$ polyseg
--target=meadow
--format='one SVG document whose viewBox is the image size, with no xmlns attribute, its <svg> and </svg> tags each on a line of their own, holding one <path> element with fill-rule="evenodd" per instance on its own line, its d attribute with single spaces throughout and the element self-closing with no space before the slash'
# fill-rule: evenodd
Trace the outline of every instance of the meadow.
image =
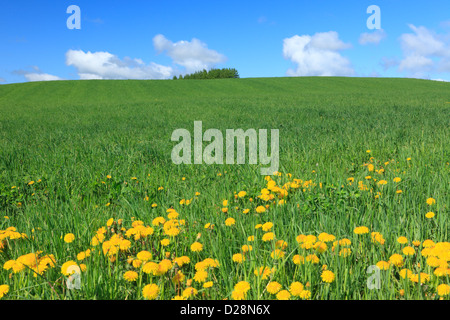
<svg viewBox="0 0 450 320">
<path fill-rule="evenodd" d="M 449 232 L 450 140 L 450 83 L 411 79 L 303 77 L 171 81 L 104 80 L 43 82 L 0 85 L 0 299 L 289 299 L 293 300 L 348 299 L 450 299 L 450 236 Z M 260 165 L 176 165 L 171 161 L 172 131 L 181 128 L 192 130 L 194 121 L 202 121 L 203 128 L 232 129 L 280 129 L 280 169 L 271 176 L 260 175 Z"/>
</svg>

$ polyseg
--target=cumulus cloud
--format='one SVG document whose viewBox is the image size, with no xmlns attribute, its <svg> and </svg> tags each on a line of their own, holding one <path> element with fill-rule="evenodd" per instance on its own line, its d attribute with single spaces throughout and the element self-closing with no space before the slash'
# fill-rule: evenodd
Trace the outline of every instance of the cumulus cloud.
<svg viewBox="0 0 450 320">
<path fill-rule="evenodd" d="M 414 77 L 423 77 L 429 73 L 450 72 L 450 53 L 449 36 L 437 34 L 423 26 L 417 27 L 411 24 L 408 26 L 414 33 L 406 33 L 401 35 L 400 42 L 404 58 L 398 63 L 398 70 Z"/>
<path fill-rule="evenodd" d="M 33 71 L 23 70 L 24 69 L 19 70 L 15 70 L 11 73 L 18 75 L 21 75 L 25 77 L 27 81 L 32 81 L 30 82 L 37 81 L 49 81 L 64 80 L 64 79 L 52 74 L 45 73 L 37 66 L 31 66 L 31 69 L 33 69 Z"/>
<path fill-rule="evenodd" d="M 184 67 L 186 72 L 190 73 L 204 69 L 209 69 L 217 64 L 226 61 L 225 56 L 213 50 L 207 48 L 207 45 L 197 39 L 190 41 L 181 41 L 174 43 L 163 36 L 159 34 L 153 38 L 153 44 L 158 53 L 164 53 L 173 60 L 173 66 L 166 66 L 151 62 L 147 64 L 140 59 L 126 57 L 121 59 L 116 55 L 105 51 L 99 52 L 86 52 L 82 50 L 68 50 L 66 53 L 66 65 L 76 67 L 80 79 L 166 79 L 184 72 L 179 70 L 179 66 Z"/>
<path fill-rule="evenodd" d="M 434 55 L 438 56 L 447 55 L 450 53 L 446 45 L 442 39 L 437 35 L 433 32 L 422 26 L 416 27 L 410 23 L 409 27 L 415 33 L 402 34 L 400 38 L 401 44 L 403 50 L 407 55 L 411 54 L 415 54 L 423 56 Z"/>
<path fill-rule="evenodd" d="M 28 81 L 47 81 L 64 80 L 64 79 L 57 76 L 46 73 L 29 73 L 24 75 L 25 77 Z"/>
<path fill-rule="evenodd" d="M 418 75 L 432 71 L 434 63 L 433 60 L 424 56 L 414 54 L 406 57 L 400 62 L 399 67 L 399 71 L 405 71 L 408 73 L 412 73 Z"/>
<path fill-rule="evenodd" d="M 369 33 L 363 33 L 360 35 L 359 42 L 361 45 L 372 44 L 379 44 L 386 36 L 386 34 L 384 30 L 376 30 L 376 31 Z"/>
<path fill-rule="evenodd" d="M 155 48 L 159 54 L 163 52 L 172 59 L 175 64 L 185 67 L 186 71 L 189 73 L 204 69 L 209 69 L 220 63 L 226 62 L 226 57 L 214 50 L 208 49 L 207 45 L 199 40 L 194 38 L 190 41 L 179 41 L 174 43 L 163 36 L 164 35 L 159 34 L 153 38 L 153 43 Z"/>
<path fill-rule="evenodd" d="M 300 36 L 296 35 L 290 38 L 283 39 L 283 54 L 284 58 L 290 60 L 297 65 L 296 70 L 290 69 L 286 72 L 288 76 L 350 76 L 354 74 L 354 71 L 349 60 L 341 55 L 339 51 L 350 48 L 352 46 L 341 41 L 337 32 L 331 31 L 329 32 L 317 33 L 312 36 L 308 35 L 304 35 Z"/>
<path fill-rule="evenodd" d="M 108 52 L 85 52 L 81 50 L 68 50 L 66 53 L 66 64 L 69 66 L 74 66 L 77 70 L 80 79 L 162 79 L 170 77 L 173 72 L 173 68 L 154 63 L 146 64 L 141 60 L 128 58 L 120 59 L 115 55 Z"/>
</svg>

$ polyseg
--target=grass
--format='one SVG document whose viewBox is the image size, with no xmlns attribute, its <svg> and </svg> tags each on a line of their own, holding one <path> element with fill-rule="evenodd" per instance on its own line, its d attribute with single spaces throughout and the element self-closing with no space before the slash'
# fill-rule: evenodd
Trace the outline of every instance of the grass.
<svg viewBox="0 0 450 320">
<path fill-rule="evenodd" d="M 39 275 L 28 269 L 15 273 L 12 269 L 0 271 L 0 283 L 10 286 L 3 299 L 142 299 L 144 286 L 153 282 L 159 289 L 157 299 L 170 299 L 183 293 L 197 272 L 195 265 L 207 258 L 217 259 L 220 267 L 207 269 L 207 281 L 214 281 L 212 288 L 202 289 L 202 282 L 192 281 L 191 286 L 199 290 L 194 299 L 237 298 L 239 290 L 234 288 L 239 281 L 247 281 L 251 288 L 244 296 L 249 299 L 277 298 L 266 291 L 267 281 L 276 281 L 287 291 L 293 282 L 301 282 L 311 299 L 434 299 L 449 297 L 436 291 L 439 284 L 450 284 L 449 275 L 437 276 L 430 257 L 435 256 L 444 270 L 449 270 L 449 222 L 450 88 L 448 83 L 411 79 L 325 78 L 266 78 L 183 81 L 65 81 L 1 85 L 0 91 L 0 231 L 13 226 L 28 237 L 15 240 L 2 231 L 3 248 L 0 258 L 1 266 L 26 254 L 39 252 L 38 259 L 48 254 L 54 254 L 55 265 Z M 280 175 L 271 177 L 280 188 L 298 178 L 297 187 L 290 187 L 284 204 L 279 204 L 280 191 L 272 187 L 273 200 L 265 201 L 259 197 L 269 180 L 259 174 L 259 165 L 174 165 L 170 156 L 174 143 L 169 140 L 174 129 L 185 128 L 192 133 L 194 120 L 203 121 L 203 129 L 280 129 Z M 130 236 L 131 248 L 110 257 L 104 255 L 101 244 L 92 247 L 91 241 L 101 226 L 107 229 L 105 242 L 115 234 L 128 232 L 134 220 L 153 228 L 153 234 L 137 240 Z M 149 274 L 127 262 L 143 250 L 151 251 L 153 262 L 184 256 L 190 257 L 190 263 L 180 268 L 175 265 L 163 274 Z M 351 241 L 349 257 L 337 254 L 342 248 L 326 241 L 328 250 L 306 249 L 308 242 L 297 243 L 298 235 L 318 235 L 324 232 Z M 367 286 L 367 267 L 389 259 L 394 254 L 401 254 L 405 264 L 380 271 L 381 290 L 370 290 Z M 167 236 L 162 226 L 151 225 L 154 218 L 167 215 L 168 208 L 174 208 L 185 222 L 176 238 Z M 61 268 L 67 260 L 86 265 L 79 290 L 68 290 Z M 407 268 L 414 274 L 426 273 L 430 278 L 422 285 L 401 277 L 400 270 Z M 263 231 L 255 225 L 273 222 L 274 241 L 262 242 Z M 283 259 L 273 259 L 270 254 L 276 249 L 276 240 L 287 241 Z M 319 257 L 319 263 L 294 264 L 295 255 L 307 257 L 310 253 Z M 255 276 L 254 269 L 266 266 L 275 270 L 267 279 Z M 323 282 L 321 276 L 324 265 L 336 275 L 332 283 Z M 423 252 L 425 239 L 446 243 L 434 247 L 433 253 Z M 138 272 L 138 280 L 130 283 L 122 277 L 128 269 Z M 80 262 L 76 255 L 90 248 L 96 251 Z M 383 234 L 384 244 L 370 240 L 373 231 Z M 204 245 L 202 252 L 192 252 L 190 247 L 196 240 Z M 353 230 L 359 226 L 368 226 L 369 234 L 356 235 Z M 171 281 L 180 269 L 186 278 L 178 284 Z M 402 251 L 405 246 L 413 246 L 416 254 L 407 257 Z M 236 263 L 232 258 L 237 252 L 246 256 L 244 263 Z M 74 242 L 66 243 L 63 236 L 69 233 L 76 235 Z M 230 217 L 235 218 L 235 225 L 225 226 L 225 220 Z M 244 253 L 241 247 L 251 243 L 253 251 Z M 255 208 L 269 205 L 265 213 L 256 213 Z M 159 242 L 166 237 L 172 241 L 164 248 Z M 234 197 L 239 191 L 247 191 L 245 198 Z M 397 243 L 400 236 L 407 237 L 407 244 Z M 436 214 L 431 220 L 424 216 L 430 211 Z M 189 205 L 179 203 L 183 199 L 193 200 Z M 214 229 L 204 229 L 206 223 L 214 224 Z M 106 223 L 111 217 L 115 223 L 107 228 Z M 246 241 L 251 234 L 255 236 L 255 242 Z M 429 198 L 435 199 L 436 204 L 426 204 Z M 421 242 L 416 248 L 412 243 L 415 239 Z M 229 200 L 224 213 L 223 200 Z M 291 299 L 302 299 L 291 292 Z M 311 245 L 322 243 L 316 238 Z M 384 179 L 387 185 L 377 184 Z"/>
</svg>

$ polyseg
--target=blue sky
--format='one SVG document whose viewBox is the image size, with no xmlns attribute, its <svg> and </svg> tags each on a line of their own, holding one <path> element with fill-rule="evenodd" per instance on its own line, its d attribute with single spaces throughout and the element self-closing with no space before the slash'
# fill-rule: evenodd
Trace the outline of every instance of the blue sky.
<svg viewBox="0 0 450 320">
<path fill-rule="evenodd" d="M 236 68 L 242 77 L 322 76 L 350 76 L 409 77 L 450 80 L 450 0 L 418 1 L 390 0 L 359 1 L 194 1 L 91 1 L 83 0 L 61 1 L 34 0 L 3 1 L 0 5 L 0 83 L 7 83 L 55 79 L 170 78 L 181 73 L 192 72 L 200 68 Z M 366 23 L 370 15 L 366 12 L 369 5 L 378 5 L 381 13 L 381 30 L 369 30 Z M 70 5 L 77 5 L 81 10 L 81 29 L 68 29 L 66 22 L 71 15 L 65 12 Z"/>
</svg>

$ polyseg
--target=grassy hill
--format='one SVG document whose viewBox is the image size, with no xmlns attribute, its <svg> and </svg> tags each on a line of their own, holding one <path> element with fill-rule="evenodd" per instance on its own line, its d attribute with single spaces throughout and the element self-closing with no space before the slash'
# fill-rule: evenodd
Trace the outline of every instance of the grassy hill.
<svg viewBox="0 0 450 320">
<path fill-rule="evenodd" d="M 11 279 L 7 270 L 0 271 L 0 283 L 10 284 L 9 298 L 60 298 L 65 297 L 122 299 L 126 296 L 142 299 L 142 290 L 123 280 L 122 273 L 130 268 L 125 262 L 106 278 L 99 279 L 102 268 L 108 268 L 108 260 L 94 257 L 85 277 L 90 281 L 79 294 L 67 290 L 59 278 L 63 262 L 74 260 L 79 252 L 91 247 L 93 234 L 110 218 L 121 219 L 128 229 L 133 220 L 142 220 L 147 226 L 158 216 L 167 216 L 166 209 L 173 207 L 187 223 L 179 237 L 163 249 L 159 243 L 166 233 L 154 226 L 154 239 L 133 244 L 132 250 L 117 258 L 119 262 L 136 253 L 137 248 L 146 248 L 152 252 L 155 261 L 163 260 L 167 251 L 176 256 L 189 255 L 192 262 L 184 271 L 188 279 L 194 276 L 196 262 L 209 257 L 219 260 L 221 266 L 214 275 L 220 280 L 208 298 L 229 298 L 236 282 L 247 279 L 253 288 L 248 297 L 257 299 L 274 297 L 263 290 L 263 283 L 253 275 L 254 269 L 264 264 L 255 256 L 237 268 L 232 256 L 240 251 L 248 236 L 261 231 L 254 228 L 257 223 L 273 222 L 276 239 L 287 241 L 286 258 L 267 264 L 279 268 L 278 281 L 287 288 L 294 277 L 304 284 L 310 282 L 312 299 L 348 299 L 395 298 L 404 286 L 401 281 L 377 293 L 365 288 L 367 266 L 389 258 L 392 253 L 402 253 L 396 238 L 404 235 L 409 241 L 431 239 L 437 242 L 449 239 L 450 83 L 409 79 L 306 77 L 172 81 L 100 80 L 43 82 L 0 85 L 0 210 L 7 219 L 1 219 L 0 230 L 13 226 L 34 240 L 11 245 L 0 258 L 0 264 L 30 252 L 40 251 L 55 255 L 58 267 L 45 273 L 57 288 L 56 294 L 45 285 L 23 291 L 15 276 Z M 272 177 L 280 187 L 296 178 L 298 187 L 289 189 L 284 205 L 278 201 L 284 198 L 275 190 L 268 190 L 276 197 L 267 202 L 258 197 L 269 181 L 259 174 L 259 165 L 175 165 L 170 158 L 175 143 L 169 140 L 174 129 L 185 128 L 193 134 L 193 122 L 203 121 L 203 129 L 216 128 L 225 133 L 225 129 L 280 129 L 280 176 Z M 297 235 L 318 235 L 323 232 L 333 234 L 337 239 L 350 238 L 354 246 L 348 262 L 343 263 L 337 258 L 319 252 L 320 264 L 300 267 L 291 260 L 294 255 L 307 255 L 308 251 L 298 251 Z M 386 245 L 380 247 L 368 240 L 361 243 L 353 231 L 359 225 L 384 234 Z M 338 277 L 327 290 L 321 283 L 320 270 L 321 264 L 328 264 Z M 188 247 L 196 240 L 198 233 L 202 233 L 203 252 L 193 254 Z M 408 298 L 424 298 L 424 291 L 416 290 L 412 283 Z M 267 253 L 270 261 L 271 246 L 261 241 L 253 246 Z M 176 296 L 175 286 L 167 284 L 163 298 Z M 165 277 L 143 278 L 164 287 Z M 62 239 L 67 232 L 75 234 L 76 241 L 69 244 Z M 223 220 L 233 217 L 235 226 L 226 227 Z M 267 206 L 265 214 L 256 213 L 256 206 Z M 206 223 L 215 224 L 215 230 L 203 229 Z M 426 205 L 427 198 L 436 199 L 436 205 Z M 29 286 L 43 281 L 30 277 Z M 436 291 L 439 278 L 430 287 L 430 292 Z M 234 195 L 241 191 L 248 193 L 243 199 Z M 430 219 L 424 216 L 429 210 L 436 214 Z M 391 276 L 398 280 L 398 271 L 392 270 Z M 353 277 L 342 276 L 352 269 Z M 180 200 L 193 200 L 188 206 Z M 422 269 L 431 275 L 434 270 Z"/>
</svg>

